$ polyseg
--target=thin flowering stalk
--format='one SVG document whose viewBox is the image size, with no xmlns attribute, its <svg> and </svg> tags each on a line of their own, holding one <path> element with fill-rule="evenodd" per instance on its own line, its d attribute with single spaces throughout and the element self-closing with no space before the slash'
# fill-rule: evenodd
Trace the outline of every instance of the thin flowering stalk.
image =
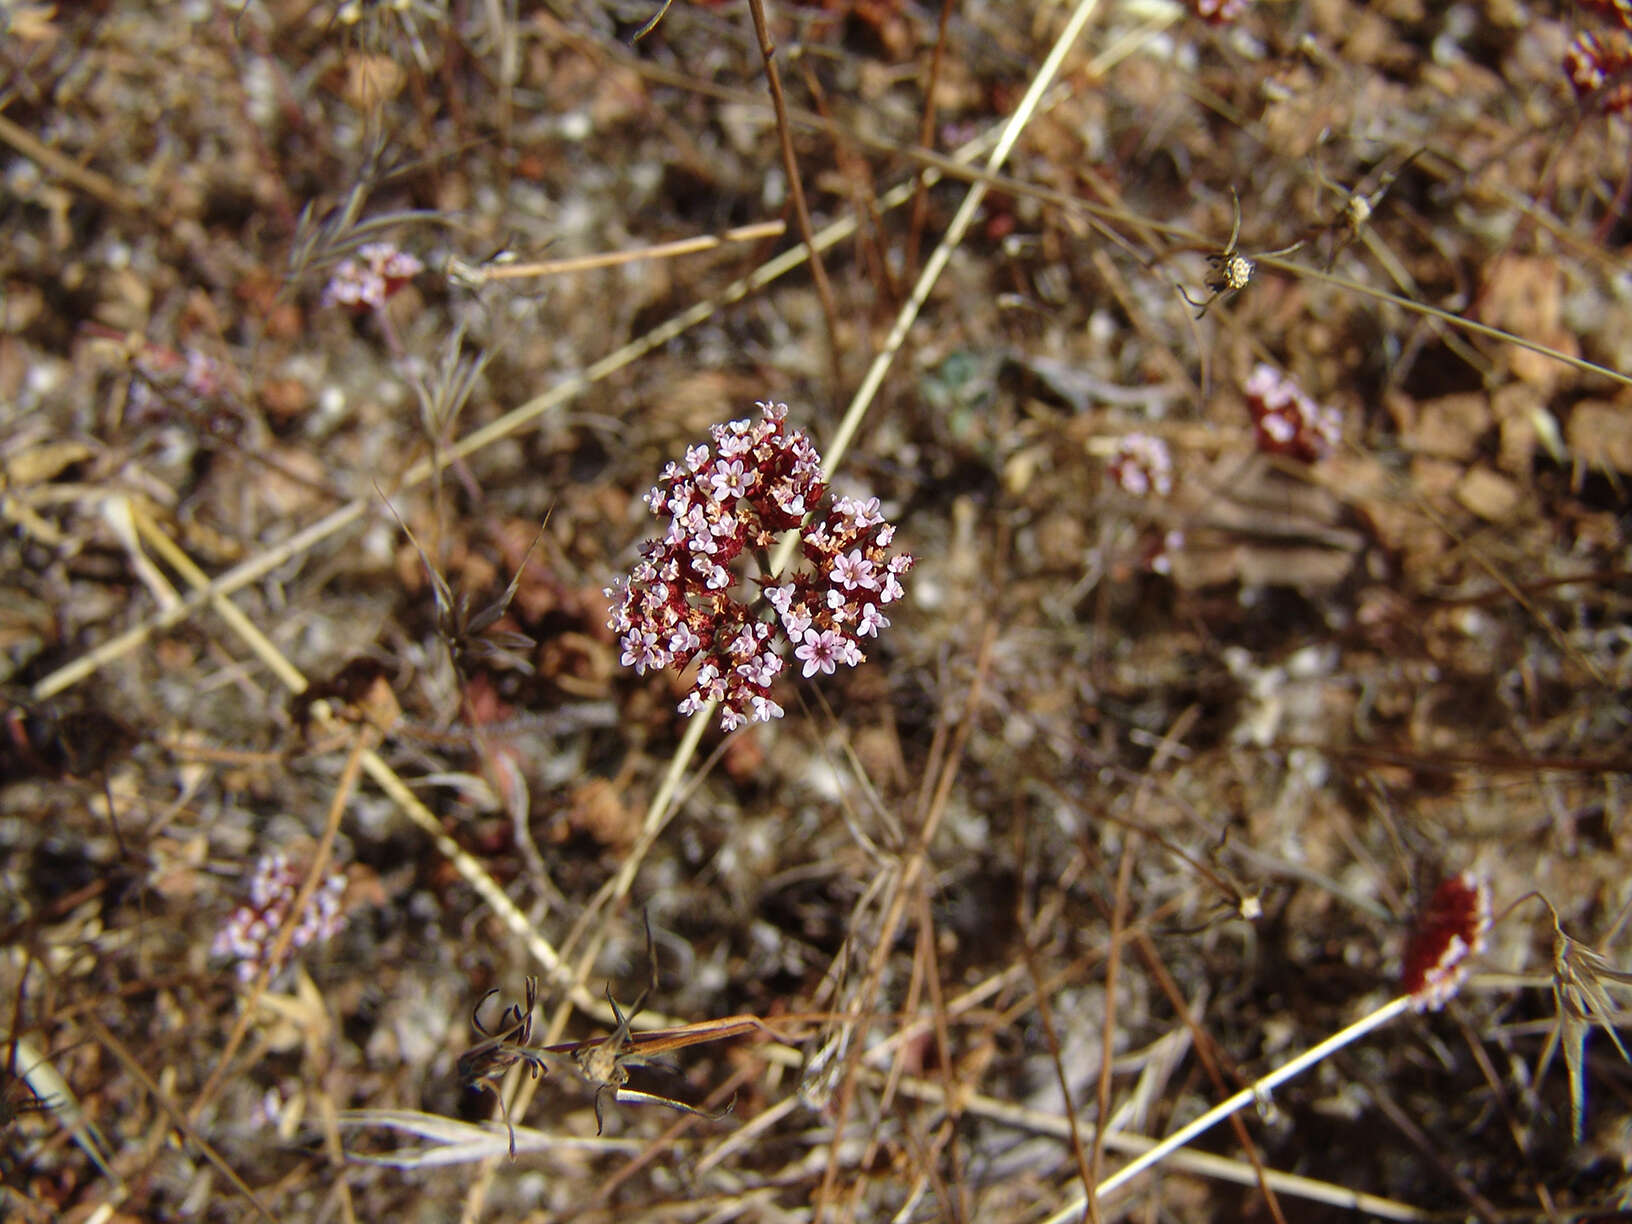
<svg viewBox="0 0 1632 1224">
<path fill-rule="evenodd" d="M 664 536 L 646 541 L 632 573 L 605 589 L 613 604 L 608 626 L 621 637 L 621 662 L 637 671 L 697 668 L 692 687 L 677 709 L 688 716 L 717 701 L 723 730 L 782 716 L 783 708 L 771 695 L 772 684 L 785 668 L 788 646 L 805 679 L 865 661 L 860 643 L 891 624 L 883 609 L 904 595 L 901 579 L 914 563 L 909 555 L 889 552 L 896 528 L 884 520 L 877 498 L 826 500 L 827 488 L 820 457 L 803 431 L 786 427 L 786 405 L 760 402 L 761 417 L 712 427 L 712 447 L 702 443 L 688 449 L 681 464 L 670 463 L 644 501 L 667 526 Z M 769 552 L 779 535 L 797 530 L 801 566 L 769 575 Z M 758 561 L 757 598 L 740 596 L 737 568 L 746 553 Z"/>
<path fill-rule="evenodd" d="M 1271 1091 L 1346 1046 L 1413 1009 L 1412 996 L 1400 995 L 1246 1087 L 1152 1147 L 1094 1188 L 1095 1199 L 1101 1199 L 1217 1124 L 1249 1105 L 1267 1098 Z M 1079 1192 L 1064 1208 L 1048 1219 L 1047 1224 L 1062 1224 L 1079 1219 L 1087 1203 L 1087 1193 Z"/>
</svg>

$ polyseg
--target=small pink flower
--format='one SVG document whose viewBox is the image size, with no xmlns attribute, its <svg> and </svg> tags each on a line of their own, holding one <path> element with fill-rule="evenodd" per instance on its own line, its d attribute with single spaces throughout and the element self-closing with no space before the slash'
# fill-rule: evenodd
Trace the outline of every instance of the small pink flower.
<svg viewBox="0 0 1632 1224">
<path fill-rule="evenodd" d="M 739 460 L 732 460 L 716 463 L 710 480 L 715 496 L 723 500 L 736 498 L 746 495 L 747 485 L 743 463 Z"/>
<path fill-rule="evenodd" d="M 667 657 L 662 648 L 658 645 L 656 633 L 648 630 L 631 639 L 626 639 L 625 646 L 621 661 L 624 666 L 634 666 L 638 674 L 644 674 L 647 668 L 660 669 L 667 664 Z"/>
<path fill-rule="evenodd" d="M 1197 16 L 1210 24 L 1223 24 L 1233 21 L 1245 12 L 1247 0 L 1190 0 L 1190 6 Z"/>
<path fill-rule="evenodd" d="M 278 851 L 259 858 L 249 884 L 249 902 L 233 911 L 216 935 L 210 953 L 237 960 L 236 974 L 241 982 L 251 982 L 269 963 L 280 930 L 288 920 L 306 873 Z M 346 925 L 340 904 L 347 887 L 345 873 L 332 866 L 294 923 L 285 958 L 272 965 L 275 974 L 286 965 L 288 953 L 329 940 Z"/>
<path fill-rule="evenodd" d="M 815 629 L 806 629 L 804 636 L 804 642 L 795 649 L 795 658 L 805 663 L 802 675 L 808 679 L 819 671 L 828 674 L 832 674 L 842 653 L 843 643 L 839 636 L 831 630 L 818 633 Z"/>
<path fill-rule="evenodd" d="M 876 590 L 877 582 L 872 575 L 873 563 L 863 557 L 859 549 L 853 549 L 848 553 L 842 555 L 835 559 L 831 573 L 834 580 L 843 586 L 845 590 L 853 590 L 859 587 Z"/>
<path fill-rule="evenodd" d="M 768 686 L 782 668 L 782 660 L 773 654 L 757 657 L 738 666 L 737 671 L 748 684 L 762 688 Z"/>
</svg>

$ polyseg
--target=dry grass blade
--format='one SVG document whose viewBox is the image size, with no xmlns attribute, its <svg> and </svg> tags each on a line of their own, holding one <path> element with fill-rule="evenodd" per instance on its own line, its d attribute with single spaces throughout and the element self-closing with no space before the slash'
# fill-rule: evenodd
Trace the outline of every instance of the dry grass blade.
<svg viewBox="0 0 1632 1224">
<path fill-rule="evenodd" d="M 1286 1062 L 1155 1145 L 1116 1173 L 1100 1182 L 1092 1192 L 1097 1199 L 1107 1196 L 1220 1122 L 1249 1106 L 1267 1098 L 1275 1088 L 1322 1061 L 1333 1053 L 1412 1010 L 1412 999 L 1408 996 L 1399 996 L 1337 1033 Z M 1065 1207 L 1050 1217 L 1047 1224 L 1066 1224 L 1087 1209 L 1087 1193 L 1077 1192 Z"/>
<path fill-rule="evenodd" d="M 671 258 L 713 250 L 727 243 L 759 242 L 780 236 L 786 232 L 786 223 L 780 220 L 733 227 L 718 234 L 676 240 L 642 247 L 533 263 L 496 262 L 492 260 L 478 266 L 459 265 L 459 274 L 465 281 L 478 286 L 489 282 L 556 276 L 622 265 L 643 260 Z"/>
<path fill-rule="evenodd" d="M 197 1129 L 165 1089 L 149 1075 L 141 1059 L 131 1051 L 92 1013 L 86 1013 L 84 1022 L 96 1038 L 143 1088 L 158 1109 L 167 1117 L 178 1133 L 194 1147 L 250 1205 L 256 1216 L 270 1224 L 275 1224 L 275 1218 L 243 1177 Z"/>
<path fill-rule="evenodd" d="M 592 1153 L 633 1153 L 643 1146 L 638 1141 L 553 1134 L 526 1127 L 498 1129 L 440 1115 L 401 1109 L 361 1109 L 340 1112 L 337 1119 L 341 1126 L 354 1129 L 378 1128 L 431 1140 L 426 1146 L 399 1148 L 380 1153 L 347 1152 L 351 1161 L 404 1169 L 418 1169 L 477 1163 L 519 1153 L 579 1152 Z"/>
<path fill-rule="evenodd" d="M 106 1141 L 86 1116 L 70 1086 L 48 1058 L 24 1037 L 18 1036 L 11 1042 L 7 1057 L 22 1068 L 13 1076 L 8 1070 L 0 1100 L 0 1131 L 22 1114 L 50 1112 L 119 1193 L 124 1181 L 110 1165 Z"/>
</svg>

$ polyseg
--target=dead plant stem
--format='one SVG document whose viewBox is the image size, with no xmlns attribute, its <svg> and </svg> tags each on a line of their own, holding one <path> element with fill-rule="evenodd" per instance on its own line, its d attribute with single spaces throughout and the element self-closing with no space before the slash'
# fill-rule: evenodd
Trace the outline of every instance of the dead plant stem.
<svg viewBox="0 0 1632 1224">
<path fill-rule="evenodd" d="M 843 375 L 838 313 L 810 219 L 787 112 L 775 51 L 764 9 L 764 0 L 749 0 L 749 6 L 764 65 L 766 78 L 776 118 L 781 154 L 795 216 L 807 251 L 814 285 L 821 303 L 827 327 L 831 370 L 835 392 L 843 385 Z"/>
</svg>

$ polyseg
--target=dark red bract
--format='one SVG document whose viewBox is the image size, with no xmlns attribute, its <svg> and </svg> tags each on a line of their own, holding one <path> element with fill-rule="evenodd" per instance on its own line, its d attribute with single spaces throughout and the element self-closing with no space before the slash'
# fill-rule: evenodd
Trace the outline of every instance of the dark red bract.
<svg viewBox="0 0 1632 1224">
<path fill-rule="evenodd" d="M 1490 893 L 1485 881 L 1466 871 L 1443 880 L 1434 891 L 1420 915 L 1404 953 L 1401 990 L 1412 996 L 1416 1010 L 1438 1010 L 1455 994 L 1467 972 L 1466 960 L 1483 949 L 1485 935 L 1491 923 Z"/>
</svg>

